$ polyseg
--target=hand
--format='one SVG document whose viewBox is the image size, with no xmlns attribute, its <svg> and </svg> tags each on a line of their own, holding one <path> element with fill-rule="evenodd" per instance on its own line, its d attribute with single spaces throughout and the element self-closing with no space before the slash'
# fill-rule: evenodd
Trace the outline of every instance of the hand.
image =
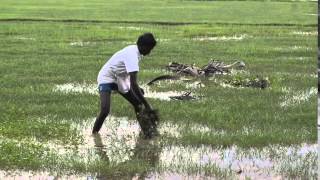
<svg viewBox="0 0 320 180">
<path fill-rule="evenodd" d="M 140 91 L 143 96 L 145 93 L 143 89 L 143 88 L 140 87 Z"/>
<path fill-rule="evenodd" d="M 152 109 L 148 111 L 146 109 L 146 113 L 148 116 L 148 118 L 151 122 L 153 126 L 154 127 L 156 128 L 158 124 L 159 120 L 159 117 L 158 110 L 154 109 Z"/>
<path fill-rule="evenodd" d="M 145 110 L 148 111 L 153 111 L 152 107 L 147 103 L 143 106 L 145 106 Z"/>
</svg>

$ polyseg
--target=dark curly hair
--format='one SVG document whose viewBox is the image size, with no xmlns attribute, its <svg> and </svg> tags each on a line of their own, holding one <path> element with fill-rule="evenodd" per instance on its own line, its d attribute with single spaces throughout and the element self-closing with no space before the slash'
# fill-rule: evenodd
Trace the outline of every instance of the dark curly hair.
<svg viewBox="0 0 320 180">
<path fill-rule="evenodd" d="M 154 34 L 147 32 L 149 33 L 145 33 L 141 35 L 140 35 L 136 43 L 137 43 L 138 46 L 147 46 L 152 47 L 156 46 L 157 43 L 153 35 Z"/>
</svg>

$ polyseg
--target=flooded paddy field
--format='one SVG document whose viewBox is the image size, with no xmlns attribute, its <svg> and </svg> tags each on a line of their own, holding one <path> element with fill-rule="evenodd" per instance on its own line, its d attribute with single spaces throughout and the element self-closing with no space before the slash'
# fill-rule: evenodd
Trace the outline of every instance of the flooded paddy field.
<svg viewBox="0 0 320 180">
<path fill-rule="evenodd" d="M 138 159 L 148 165 L 143 172 L 132 173 L 132 179 L 141 178 L 151 179 L 166 178 L 173 178 L 186 179 L 200 178 L 211 179 L 227 177 L 232 178 L 273 179 L 277 179 L 308 176 L 313 177 L 317 177 L 317 144 L 279 145 L 269 145 L 264 147 L 254 148 L 245 148 L 234 145 L 228 147 L 204 145 L 185 145 L 173 144 L 165 138 L 171 137 L 179 139 L 179 133 L 181 130 L 181 126 L 177 126 L 171 123 L 166 123 L 159 126 L 160 137 L 150 140 L 146 140 L 141 137 L 138 123 L 125 117 L 109 117 L 106 122 L 100 134 L 92 135 L 91 132 L 95 118 L 91 118 L 80 124 L 76 123 L 72 125 L 72 129 L 76 129 L 81 139 L 80 144 L 68 145 L 53 141 L 42 143 L 35 139 L 27 143 L 30 145 L 39 145 L 44 149 L 46 153 L 59 157 L 55 163 L 66 163 L 64 162 L 84 164 L 89 168 L 100 163 L 104 163 L 112 167 L 126 163 L 133 162 Z M 46 171 L 25 171 L 15 171 L 1 172 L 0 177 L 5 178 L 20 178 L 27 177 L 51 179 L 58 178 L 107 178 L 110 174 L 99 171 L 95 173 L 81 173 L 78 175 L 69 175 L 64 173 L 58 174 Z M 193 133 L 215 131 L 212 129 L 204 130 L 205 128 L 199 126 L 192 129 Z M 21 146 L 25 144 L 8 138 L 2 138 L 7 143 L 15 143 Z"/>
<path fill-rule="evenodd" d="M 0 100 L 0 179 L 317 179 L 318 146 L 317 141 L 317 79 L 317 28 L 316 3 L 311 1 L 288 2 L 236 1 L 183 1 L 78 1 L 76 5 L 72 2 L 52 1 L 13 2 L 2 0 L 0 10 Z M 92 127 L 99 110 L 99 100 L 96 79 L 99 69 L 114 52 L 129 44 L 135 43 L 138 35 L 147 31 L 155 33 L 158 43 L 150 56 L 144 57 L 140 64 L 139 85 L 145 90 L 145 96 L 160 115 L 159 136 L 150 140 L 143 139 L 133 108 L 117 93 L 112 94 L 111 111 L 103 126 L 99 135 L 91 135 Z M 207 77 L 181 75 L 177 78 L 158 81 L 149 87 L 146 83 L 160 75 L 178 75 L 166 69 L 170 61 L 202 67 L 212 59 L 230 64 L 236 61 L 244 61 L 245 69 L 231 69 L 229 73 L 217 74 Z M 266 79 L 269 85 L 264 89 L 242 85 L 243 83 L 260 78 Z M 265 9 L 265 16 L 257 17 L 261 9 Z M 192 98 L 176 98 L 188 94 Z M 143 16 L 138 11 L 145 12 Z"/>
</svg>

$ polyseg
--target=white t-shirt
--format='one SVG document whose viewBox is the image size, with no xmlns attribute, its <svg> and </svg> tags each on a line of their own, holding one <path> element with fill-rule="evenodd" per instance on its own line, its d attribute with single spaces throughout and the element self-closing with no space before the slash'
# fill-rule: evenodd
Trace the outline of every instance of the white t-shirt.
<svg viewBox="0 0 320 180">
<path fill-rule="evenodd" d="M 130 87 L 130 79 L 129 72 L 139 71 L 139 62 L 142 56 L 139 51 L 137 45 L 130 45 L 115 53 L 107 62 L 101 69 L 98 75 L 97 80 L 98 84 L 111 83 L 117 83 L 119 90 L 119 91 L 124 93 L 129 91 Z"/>
</svg>

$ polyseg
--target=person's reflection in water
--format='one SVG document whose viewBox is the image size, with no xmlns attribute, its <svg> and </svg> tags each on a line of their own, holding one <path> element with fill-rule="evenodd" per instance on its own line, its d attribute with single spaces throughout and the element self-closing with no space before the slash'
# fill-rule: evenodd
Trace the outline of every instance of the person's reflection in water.
<svg viewBox="0 0 320 180">
<path fill-rule="evenodd" d="M 135 149 L 134 150 L 134 155 L 132 159 L 137 159 L 142 160 L 146 162 L 148 166 L 148 169 L 145 171 L 141 173 L 135 175 L 133 179 L 144 179 L 148 178 L 148 174 L 151 172 L 155 171 L 155 168 L 156 166 L 159 162 L 159 158 L 161 151 L 161 149 L 159 139 L 155 138 L 150 140 L 147 140 L 143 138 L 139 137 L 137 141 L 137 144 Z"/>
<path fill-rule="evenodd" d="M 94 134 L 93 136 L 95 147 L 96 152 L 100 157 L 101 159 L 109 162 L 109 159 L 107 155 L 106 151 L 105 147 L 106 148 L 102 141 L 101 135 L 99 134 Z"/>
<path fill-rule="evenodd" d="M 147 163 L 148 169 L 145 171 L 141 173 L 132 174 L 132 175 L 127 174 L 123 174 L 123 178 L 128 179 L 126 178 L 133 179 L 145 179 L 150 171 L 154 171 L 156 165 L 159 161 L 159 156 L 161 149 L 159 146 L 159 143 L 157 139 L 155 139 L 147 140 L 140 136 L 138 136 L 136 140 L 136 145 L 134 149 L 131 149 L 131 152 L 133 152 L 133 155 L 129 158 L 132 160 L 136 160 L 143 161 Z M 107 150 L 100 135 L 101 134 L 96 134 L 92 137 L 94 138 L 95 147 L 97 154 L 98 155 L 99 155 L 102 160 L 105 160 L 109 162 L 109 159 L 107 154 Z M 99 179 L 105 179 L 110 176 L 110 174 L 106 175 L 104 175 L 102 171 L 94 178 Z M 119 174 L 118 173 L 117 178 L 119 178 Z M 122 148 L 126 148 L 125 146 Z"/>
</svg>

